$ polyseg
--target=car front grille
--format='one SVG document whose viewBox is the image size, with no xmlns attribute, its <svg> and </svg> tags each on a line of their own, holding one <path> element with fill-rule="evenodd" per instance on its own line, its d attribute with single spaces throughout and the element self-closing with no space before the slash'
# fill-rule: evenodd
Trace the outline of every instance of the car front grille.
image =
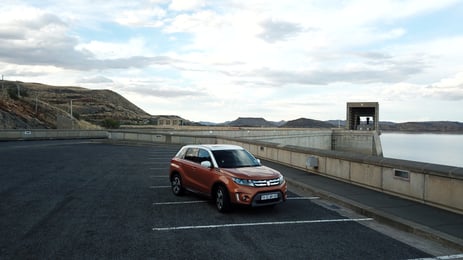
<svg viewBox="0 0 463 260">
<path fill-rule="evenodd" d="M 262 180 L 254 180 L 253 182 L 256 187 L 264 187 L 275 186 L 280 184 L 280 180 L 277 178 L 278 179 Z"/>
</svg>

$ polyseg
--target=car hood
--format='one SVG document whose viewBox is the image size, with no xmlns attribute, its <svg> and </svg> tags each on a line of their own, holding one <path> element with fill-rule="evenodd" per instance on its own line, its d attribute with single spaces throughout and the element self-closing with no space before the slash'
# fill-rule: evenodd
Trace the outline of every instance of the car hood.
<svg viewBox="0 0 463 260">
<path fill-rule="evenodd" d="M 278 178 L 282 175 L 277 171 L 275 170 L 265 166 L 259 166 L 255 167 L 251 167 L 233 168 L 225 168 L 227 169 L 222 168 L 221 170 L 230 174 L 234 177 L 248 179 L 262 180 L 263 179 L 271 179 Z"/>
</svg>

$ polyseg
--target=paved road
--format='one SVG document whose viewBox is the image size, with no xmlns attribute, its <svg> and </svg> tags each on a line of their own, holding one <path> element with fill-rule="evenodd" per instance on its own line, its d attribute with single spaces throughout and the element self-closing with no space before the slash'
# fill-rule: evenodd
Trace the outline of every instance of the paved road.
<svg viewBox="0 0 463 260">
<path fill-rule="evenodd" d="M 294 192 L 286 203 L 270 208 L 240 208 L 228 214 L 218 214 L 213 204 L 203 198 L 192 195 L 176 197 L 171 193 L 167 176 L 168 162 L 180 146 L 172 145 L 130 146 L 81 141 L 50 141 L 0 142 L 0 259 L 147 259 L 277 259 L 411 259 L 429 257 L 428 254 L 369 228 L 361 223 L 374 221 L 366 218 L 347 218 L 336 211 L 319 205 L 314 197 L 299 197 Z"/>
</svg>

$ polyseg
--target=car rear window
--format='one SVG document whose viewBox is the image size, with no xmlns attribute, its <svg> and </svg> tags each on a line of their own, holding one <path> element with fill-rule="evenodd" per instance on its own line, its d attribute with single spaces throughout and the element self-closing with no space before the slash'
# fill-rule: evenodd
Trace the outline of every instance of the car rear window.
<svg viewBox="0 0 463 260">
<path fill-rule="evenodd" d="M 260 165 L 256 158 L 249 153 L 245 150 L 217 150 L 212 152 L 214 156 L 219 167 L 224 168 L 229 168 L 250 167 L 254 167 Z"/>
</svg>

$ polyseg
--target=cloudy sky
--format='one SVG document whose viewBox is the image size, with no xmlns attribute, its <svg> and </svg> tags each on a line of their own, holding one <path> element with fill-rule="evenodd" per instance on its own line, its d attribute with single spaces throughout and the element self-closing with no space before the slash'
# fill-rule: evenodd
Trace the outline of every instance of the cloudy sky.
<svg viewBox="0 0 463 260">
<path fill-rule="evenodd" d="M 380 102 L 380 120 L 397 122 L 438 120 L 463 121 L 463 0 L 272 0 L 135 0 L 131 1 L 83 0 L 3 0 L 0 10 L 0 72 L 5 79 L 65 86 L 79 86 L 94 89 L 111 89 L 122 95 L 150 114 L 171 114 L 195 121 L 223 122 L 241 117 L 262 117 L 271 121 L 292 120 L 302 117 L 321 120 L 346 119 L 346 102 Z"/>
</svg>

